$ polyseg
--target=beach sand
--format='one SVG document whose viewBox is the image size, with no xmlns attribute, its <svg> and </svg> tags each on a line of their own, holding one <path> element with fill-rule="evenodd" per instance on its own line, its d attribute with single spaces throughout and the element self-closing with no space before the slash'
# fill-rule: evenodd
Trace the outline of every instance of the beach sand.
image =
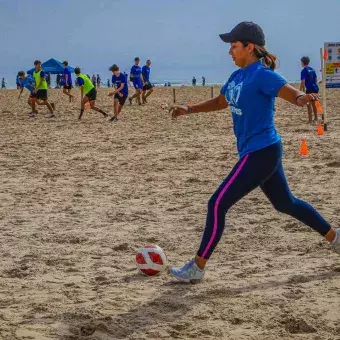
<svg viewBox="0 0 340 340">
<path fill-rule="evenodd" d="M 39 107 L 40 115 L 34 120 L 27 119 L 26 89 L 20 102 L 16 90 L 0 91 L 0 217 L 1 221 L 0 302 L 0 339 L 78 340 L 145 339 L 252 339 L 257 340 L 277 339 L 340 340 L 340 258 L 318 234 L 290 217 L 276 212 L 258 188 L 228 211 L 226 230 L 207 267 L 206 279 L 200 285 L 181 285 L 165 273 L 157 277 L 150 278 L 139 275 L 134 263 L 136 251 L 146 243 L 156 243 L 164 249 L 170 264 L 180 265 L 195 254 L 203 231 L 208 200 L 238 159 L 229 111 L 189 116 L 173 121 L 159 105 L 172 102 L 172 88 L 157 88 L 144 107 L 125 105 L 119 123 L 111 123 L 99 114 L 85 112 L 83 120 L 78 122 L 80 94 L 75 88 L 76 101 L 70 105 L 60 90 L 50 90 L 50 99 L 56 103 L 57 119 L 47 119 L 47 108 Z M 340 95 L 338 90 L 328 90 L 328 130 L 323 137 L 316 134 L 316 127 L 307 126 L 306 109 L 277 100 L 276 124 L 283 140 L 285 171 L 293 193 L 316 207 L 332 225 L 339 226 L 340 204 Z M 203 101 L 210 98 L 210 88 L 176 88 L 178 103 Z M 107 96 L 108 89 L 100 89 L 98 96 L 98 106 L 113 113 L 112 100 Z M 298 156 L 301 139 L 305 137 L 311 154 L 307 157 Z"/>
</svg>

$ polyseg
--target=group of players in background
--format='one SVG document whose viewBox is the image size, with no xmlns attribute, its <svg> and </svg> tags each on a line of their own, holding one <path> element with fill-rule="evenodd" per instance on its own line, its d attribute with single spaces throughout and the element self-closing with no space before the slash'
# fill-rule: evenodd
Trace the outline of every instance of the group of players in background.
<svg viewBox="0 0 340 340">
<path fill-rule="evenodd" d="M 112 73 L 112 84 L 114 91 L 109 92 L 109 96 L 114 98 L 114 114 L 109 121 L 117 121 L 120 113 L 127 99 L 128 99 L 131 105 L 135 98 L 138 104 L 142 105 L 147 103 L 147 98 L 153 93 L 153 86 L 150 81 L 150 72 L 151 60 L 147 60 L 145 65 L 142 68 L 139 66 L 140 60 L 137 56 L 134 60 L 134 64 L 131 69 L 129 79 L 125 73 L 121 73 L 118 65 L 114 64 L 109 69 Z M 35 118 L 37 113 L 36 105 L 46 105 L 50 113 L 49 118 L 55 118 L 55 104 L 48 101 L 48 84 L 46 80 L 46 73 L 42 70 L 40 59 L 34 62 L 35 69 L 32 76 L 27 74 L 23 71 L 18 72 L 18 79 L 20 86 L 20 93 L 18 99 L 20 98 L 25 87 L 30 93 L 27 102 L 31 109 L 29 116 L 31 118 Z M 86 104 L 91 109 L 101 113 L 104 117 L 108 117 L 108 114 L 96 106 L 97 90 L 91 79 L 87 75 L 82 73 L 80 67 L 74 69 L 77 84 L 81 92 L 81 102 L 80 113 L 78 119 L 82 119 Z M 64 80 L 63 93 L 69 98 L 69 102 L 73 101 L 74 95 L 71 93 L 72 89 L 72 74 L 67 61 L 62 63 L 64 70 Z M 136 92 L 130 97 L 128 97 L 129 92 L 128 85 L 129 80 L 131 82 Z"/>
<path fill-rule="evenodd" d="M 141 60 L 137 57 L 135 57 L 128 81 L 126 72 L 121 73 L 118 65 L 114 64 L 109 69 L 112 73 L 112 85 L 116 90 L 109 92 L 109 96 L 114 98 L 114 114 L 109 121 L 117 121 L 120 113 L 127 99 L 128 99 L 131 105 L 135 98 L 138 104 L 142 105 L 147 103 L 147 98 L 153 93 L 153 86 L 150 81 L 150 73 L 151 59 L 147 60 L 145 65 L 141 68 L 139 65 Z M 35 70 L 32 76 L 26 75 L 24 71 L 18 72 L 18 78 L 21 90 L 19 95 L 19 99 L 25 87 L 31 92 L 27 101 L 33 111 L 29 115 L 30 118 L 35 118 L 37 112 L 36 105 L 46 105 L 50 112 L 50 118 L 55 117 L 55 104 L 49 102 L 47 93 L 48 89 L 48 85 L 45 72 L 41 69 L 41 61 L 37 60 L 34 62 Z M 74 71 L 77 78 L 76 82 L 81 91 L 81 105 L 79 119 L 82 118 L 85 108 L 86 103 L 89 103 L 89 108 L 101 113 L 107 118 L 108 114 L 96 106 L 97 92 L 95 85 L 88 75 L 82 73 L 80 68 L 76 67 Z M 310 61 L 309 57 L 301 57 L 301 67 L 302 65 L 300 89 L 302 91 L 306 90 L 306 93 L 318 93 L 319 89 L 317 83 L 317 78 L 315 70 L 309 66 Z M 68 97 L 71 103 L 74 97 L 71 93 L 72 87 L 72 75 L 67 61 L 63 61 L 64 73 L 64 80 L 63 93 Z M 313 101 L 311 105 L 307 105 L 309 123 L 312 124 L 317 120 L 317 109 Z M 128 85 L 129 81 L 134 85 L 135 93 L 130 97 L 128 97 L 129 92 Z"/>
</svg>

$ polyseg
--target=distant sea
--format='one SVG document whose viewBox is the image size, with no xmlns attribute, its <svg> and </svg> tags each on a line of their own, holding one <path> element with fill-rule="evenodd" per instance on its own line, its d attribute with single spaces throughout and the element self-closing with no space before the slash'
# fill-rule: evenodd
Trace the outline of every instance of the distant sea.
<svg viewBox="0 0 340 340">
<path fill-rule="evenodd" d="M 150 82 L 155 86 L 157 87 L 161 86 L 160 87 L 164 86 L 170 82 L 171 86 L 192 86 L 192 82 L 185 82 L 177 80 L 170 81 L 166 80 L 168 81 L 154 81 Z M 10 81 L 6 78 L 5 77 L 6 84 L 6 88 L 9 89 L 16 89 L 16 86 L 15 79 Z M 221 82 L 207 82 L 206 81 L 205 86 L 211 86 L 222 85 L 225 83 Z M 51 76 L 51 87 L 54 88 L 56 87 L 56 83 L 55 78 L 54 76 Z M 102 82 L 102 86 L 103 88 L 107 87 L 107 80 L 103 81 Z M 202 86 L 202 82 L 201 81 L 196 83 L 197 86 Z M 110 83 L 112 87 L 111 81 L 110 79 Z M 1 88 L 1 83 L 0 86 Z"/>
<path fill-rule="evenodd" d="M 153 85 L 157 87 L 163 87 L 170 82 L 171 86 L 192 86 L 192 82 L 184 82 L 173 80 L 175 81 L 164 81 L 152 82 Z M 16 89 L 16 87 L 15 80 L 9 81 L 8 82 L 8 78 L 5 78 L 6 84 L 6 89 Z M 221 82 L 215 81 L 217 82 L 207 82 L 206 81 L 205 86 L 220 86 L 224 84 L 226 82 Z M 56 85 L 55 77 L 52 76 L 51 83 L 51 87 L 55 89 Z M 107 88 L 107 81 L 101 83 L 103 88 Z M 288 82 L 292 84 L 295 83 L 299 83 L 299 81 L 295 80 L 291 81 Z M 202 86 L 202 82 L 200 81 L 201 82 L 197 82 L 196 86 Z M 0 84 L 0 89 L 1 87 L 1 82 Z M 111 85 L 111 81 L 110 79 L 110 83 Z"/>
<path fill-rule="evenodd" d="M 203 74 L 200 73 L 203 73 L 201 69 L 197 70 L 176 70 L 168 72 L 161 72 L 153 77 L 153 75 L 151 72 L 151 82 L 156 86 L 164 86 L 164 84 L 170 82 L 171 86 L 192 86 L 192 77 L 195 76 L 197 80 L 197 86 L 202 86 L 202 76 L 205 76 L 206 80 L 206 86 L 217 85 L 221 85 L 225 83 L 229 76 L 230 76 L 231 72 L 225 71 L 224 72 L 213 70 L 204 70 L 207 71 Z M 4 76 L 6 83 L 6 89 L 16 89 L 16 73 L 12 72 L 7 72 L 5 73 L 0 73 L 0 81 Z M 96 71 L 84 70 L 85 75 L 87 73 L 91 76 L 94 74 L 100 74 L 102 81 L 102 86 L 107 88 L 107 80 L 110 79 L 111 84 L 111 76 L 112 76 L 109 72 L 105 71 L 100 72 Z M 51 84 L 53 88 L 56 86 L 56 75 L 51 75 Z M 290 80 L 289 83 L 295 83 L 300 82 L 297 80 Z M 128 69 L 124 71 L 128 73 Z M 73 74 L 73 81 L 75 79 Z"/>
</svg>

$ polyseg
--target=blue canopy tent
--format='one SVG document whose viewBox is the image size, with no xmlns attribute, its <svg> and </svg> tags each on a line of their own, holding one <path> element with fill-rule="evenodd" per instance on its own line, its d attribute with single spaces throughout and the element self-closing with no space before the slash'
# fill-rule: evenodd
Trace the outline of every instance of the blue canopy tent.
<svg viewBox="0 0 340 340">
<path fill-rule="evenodd" d="M 41 65 L 42 70 L 46 73 L 55 74 L 62 74 L 64 73 L 64 69 L 62 64 L 63 63 L 53 58 L 52 58 L 48 60 Z M 28 74 L 33 75 L 33 73 L 35 70 L 35 68 L 31 69 L 32 70 L 27 71 Z M 69 66 L 70 71 L 73 73 L 74 73 L 74 67 Z"/>
</svg>

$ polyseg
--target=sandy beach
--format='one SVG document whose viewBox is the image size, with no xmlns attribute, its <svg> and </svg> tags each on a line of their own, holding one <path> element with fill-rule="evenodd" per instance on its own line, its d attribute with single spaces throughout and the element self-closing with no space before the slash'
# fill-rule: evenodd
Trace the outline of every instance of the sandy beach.
<svg viewBox="0 0 340 340">
<path fill-rule="evenodd" d="M 173 121 L 160 105 L 172 102 L 172 88 L 157 88 L 146 106 L 125 105 L 119 123 L 111 123 L 100 114 L 85 112 L 83 119 L 78 122 L 80 91 L 75 88 L 76 100 L 71 105 L 61 90 L 49 90 L 50 100 L 56 103 L 57 119 L 47 119 L 48 108 L 38 106 L 39 114 L 34 120 L 28 118 L 27 91 L 17 100 L 18 90 L 0 90 L 0 238 L 0 340 L 44 340 L 178 339 L 279 340 L 340 340 L 340 259 L 320 235 L 290 217 L 276 212 L 258 188 L 232 208 L 227 217 L 227 228 L 207 267 L 206 279 L 200 285 L 181 285 L 165 273 L 157 277 L 150 278 L 139 275 L 135 266 L 135 252 L 147 242 L 156 243 L 164 249 L 170 264 L 180 265 L 195 254 L 204 228 L 207 201 L 238 159 L 229 110 L 189 116 Z M 283 141 L 285 172 L 294 194 L 312 204 L 333 226 L 340 227 L 340 96 L 338 90 L 328 90 L 328 130 L 323 137 L 316 134 L 316 127 L 308 126 L 306 109 L 277 100 L 276 124 Z M 178 103 L 197 102 L 210 98 L 210 87 L 186 87 L 176 89 Z M 113 114 L 112 99 L 107 96 L 108 89 L 99 89 L 97 105 Z M 298 154 L 302 137 L 306 139 L 311 154 L 304 159 Z"/>
</svg>

